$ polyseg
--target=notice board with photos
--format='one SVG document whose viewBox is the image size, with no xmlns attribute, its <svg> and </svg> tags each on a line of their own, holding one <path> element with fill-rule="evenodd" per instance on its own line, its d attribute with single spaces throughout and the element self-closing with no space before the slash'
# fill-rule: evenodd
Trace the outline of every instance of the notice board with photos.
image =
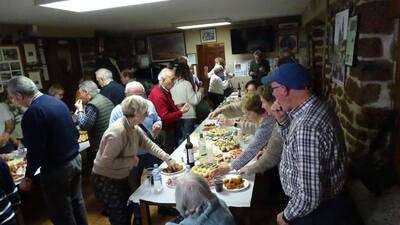
<svg viewBox="0 0 400 225">
<path fill-rule="evenodd" d="M 6 84 L 12 77 L 19 76 L 24 74 L 21 58 L 21 55 L 18 46 L 0 46 L 0 92 L 3 92 Z"/>
</svg>

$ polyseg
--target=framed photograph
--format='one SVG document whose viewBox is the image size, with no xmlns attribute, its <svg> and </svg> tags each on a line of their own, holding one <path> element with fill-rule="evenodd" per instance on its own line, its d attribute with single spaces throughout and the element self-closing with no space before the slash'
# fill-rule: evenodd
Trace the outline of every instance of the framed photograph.
<svg viewBox="0 0 400 225">
<path fill-rule="evenodd" d="M 18 62 L 14 62 L 10 63 L 11 70 L 20 70 L 21 68 L 20 67 L 20 63 Z"/>
<path fill-rule="evenodd" d="M 349 24 L 347 33 L 348 35 L 346 45 L 346 50 L 345 61 L 346 65 L 351 66 L 353 66 L 354 62 L 354 54 L 356 46 L 357 35 L 357 31 L 358 21 L 357 16 L 354 16 L 349 19 Z"/>
<path fill-rule="evenodd" d="M 5 71 L 9 72 L 8 71 L 10 70 L 10 66 L 9 63 L 0 63 L 0 72 Z"/>
<path fill-rule="evenodd" d="M 33 72 L 28 72 L 28 76 L 36 85 L 38 89 L 42 89 L 43 88 L 41 79 L 41 75 L 40 71 L 31 71 Z"/>
<path fill-rule="evenodd" d="M 19 60 L 19 53 L 17 48 L 6 48 L 4 49 L 3 50 L 4 60 L 7 61 Z"/>
<path fill-rule="evenodd" d="M 148 41 L 151 53 L 151 58 L 153 62 L 171 61 L 178 57 L 186 55 L 186 49 L 185 45 L 184 32 L 179 32 L 177 33 L 171 33 L 155 35 L 148 37 Z"/>
<path fill-rule="evenodd" d="M 340 86 L 344 86 L 346 78 L 346 65 L 343 63 L 333 63 L 332 66 L 332 77 L 333 81 L 339 85 Z"/>
<path fill-rule="evenodd" d="M 26 62 L 28 64 L 37 64 L 38 62 L 36 50 L 35 44 L 25 44 L 23 45 L 24 49 Z"/>
<path fill-rule="evenodd" d="M 2 82 L 3 83 L 7 83 L 12 77 L 11 73 L 2 73 L 0 74 L 0 78 Z"/>
<path fill-rule="evenodd" d="M 290 52 L 297 53 L 298 49 L 298 38 L 296 34 L 290 34 L 286 35 L 280 35 L 278 39 L 279 51 L 284 51 L 282 50 L 288 49 L 292 51 Z"/>
<path fill-rule="evenodd" d="M 278 28 L 281 30 L 286 30 L 297 29 L 299 25 L 299 23 L 295 22 L 291 23 L 282 23 L 278 25 Z"/>
<path fill-rule="evenodd" d="M 147 52 L 147 46 L 146 39 L 135 39 L 135 48 L 136 54 L 146 54 Z"/>
<path fill-rule="evenodd" d="M 217 41 L 216 30 L 215 28 L 211 28 L 209 29 L 204 29 L 200 30 L 201 42 L 202 43 L 215 42 Z"/>
<path fill-rule="evenodd" d="M 197 64 L 197 54 L 195 53 L 189 53 L 188 55 L 187 53 L 188 63 L 190 65 Z"/>
</svg>

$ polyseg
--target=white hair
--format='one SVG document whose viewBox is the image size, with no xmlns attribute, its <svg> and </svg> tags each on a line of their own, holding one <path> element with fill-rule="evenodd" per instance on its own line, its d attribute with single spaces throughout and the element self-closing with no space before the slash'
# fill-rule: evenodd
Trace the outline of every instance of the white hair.
<svg viewBox="0 0 400 225">
<path fill-rule="evenodd" d="M 133 117 L 137 114 L 143 114 L 147 112 L 148 108 L 147 102 L 146 101 L 143 97 L 135 95 L 131 95 L 133 96 L 129 96 L 124 99 L 121 104 L 123 114 L 127 117 Z"/>
<path fill-rule="evenodd" d="M 112 72 L 110 70 L 103 68 L 98 69 L 95 73 L 96 75 L 96 79 L 101 78 L 108 80 L 112 79 L 110 80 L 114 79 L 113 78 Z"/>
<path fill-rule="evenodd" d="M 93 99 L 98 93 L 99 95 L 99 91 L 98 87 L 95 82 L 91 81 L 92 80 L 88 80 L 86 81 L 85 81 L 80 84 L 79 85 L 79 89 L 83 91 L 86 91 Z"/>
<path fill-rule="evenodd" d="M 220 73 L 221 71 L 222 73 L 224 69 L 222 65 L 215 65 L 213 71 L 214 71 L 214 75 L 215 73 L 216 75 Z"/>
<path fill-rule="evenodd" d="M 170 73 L 172 73 L 173 75 L 174 71 L 168 68 L 165 68 L 161 70 L 158 76 L 158 78 L 159 82 L 163 81 L 168 77 L 166 76 Z"/>
<path fill-rule="evenodd" d="M 18 94 L 25 96 L 31 97 L 35 95 L 38 91 L 37 87 L 34 82 L 30 79 L 24 76 L 16 76 L 8 81 L 7 85 L 7 89 L 9 93 L 13 95 Z"/>
<path fill-rule="evenodd" d="M 125 93 L 126 95 L 129 91 L 130 90 L 137 89 L 135 88 L 141 89 L 143 93 L 145 93 L 145 89 L 143 85 L 140 82 L 136 81 L 132 81 L 128 83 L 127 83 L 125 87 Z"/>
<path fill-rule="evenodd" d="M 189 173 L 178 179 L 175 192 L 176 206 L 177 209 L 183 217 L 187 217 L 191 215 L 198 214 L 202 210 L 203 206 L 211 201 L 217 197 L 211 191 L 208 184 L 204 178 L 199 175 L 191 173 Z"/>
</svg>

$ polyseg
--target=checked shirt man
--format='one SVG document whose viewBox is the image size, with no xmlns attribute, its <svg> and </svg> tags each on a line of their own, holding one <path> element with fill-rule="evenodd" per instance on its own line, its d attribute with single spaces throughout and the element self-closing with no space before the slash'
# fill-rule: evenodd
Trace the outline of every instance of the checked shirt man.
<svg viewBox="0 0 400 225">
<path fill-rule="evenodd" d="M 277 217 L 278 225 L 295 224 L 306 224 L 325 225 L 342 224 L 346 219 L 347 206 L 342 191 L 345 182 L 346 172 L 346 154 L 342 130 L 336 115 L 328 106 L 311 93 L 309 86 L 312 81 L 307 70 L 297 63 L 283 64 L 267 78 L 267 83 L 271 85 L 276 101 L 272 107 L 279 126 L 284 145 L 280 167 L 280 178 L 284 192 L 289 198 L 287 206 Z"/>
</svg>

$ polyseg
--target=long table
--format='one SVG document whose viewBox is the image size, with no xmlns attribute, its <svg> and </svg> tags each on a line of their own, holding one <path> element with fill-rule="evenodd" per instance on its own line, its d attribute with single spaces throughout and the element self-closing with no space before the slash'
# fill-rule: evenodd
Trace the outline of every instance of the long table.
<svg viewBox="0 0 400 225">
<path fill-rule="evenodd" d="M 150 216 L 149 211 L 149 205 L 175 205 L 175 189 L 167 187 L 165 183 L 170 176 L 166 175 L 162 175 L 163 189 L 160 193 L 153 192 L 150 183 L 150 182 L 147 178 L 134 193 L 129 197 L 129 202 L 135 203 L 139 203 L 141 208 L 142 218 L 143 225 L 147 225 L 151 224 Z M 225 191 L 217 193 L 214 188 L 211 189 L 220 199 L 224 200 L 229 207 L 251 207 L 251 201 L 255 179 L 255 174 L 252 175 L 245 178 L 249 181 L 250 185 L 247 189 L 237 192 L 229 192 Z M 186 159 L 186 154 L 185 147 L 186 141 L 182 142 L 178 148 L 171 154 L 171 158 L 172 158 L 179 163 L 183 162 L 181 158 Z M 213 121 L 207 119 L 196 129 L 200 129 L 202 125 Z M 191 140 L 197 141 L 194 134 L 196 131 L 191 134 Z M 166 167 L 166 163 L 162 163 L 160 167 Z"/>
<path fill-rule="evenodd" d="M 85 141 L 80 143 L 79 144 L 79 152 L 81 152 L 89 148 L 90 146 L 89 141 Z M 14 180 L 15 185 L 19 185 L 23 179 L 24 178 L 21 178 Z M 36 175 L 40 174 L 40 168 L 37 168 L 39 169 L 35 172 L 35 176 L 38 176 Z"/>
</svg>

